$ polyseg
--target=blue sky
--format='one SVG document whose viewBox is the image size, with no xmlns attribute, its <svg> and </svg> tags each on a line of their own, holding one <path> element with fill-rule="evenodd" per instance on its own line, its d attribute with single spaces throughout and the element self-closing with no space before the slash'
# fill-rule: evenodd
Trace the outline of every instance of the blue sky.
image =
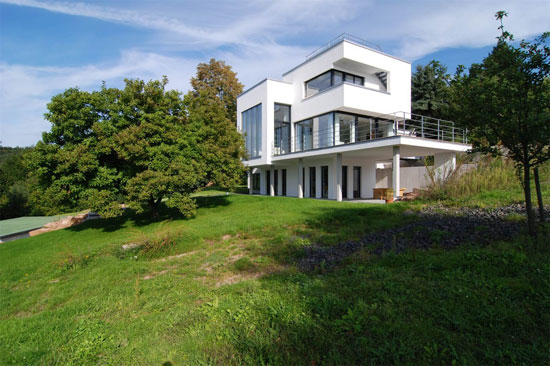
<svg viewBox="0 0 550 366">
<path fill-rule="evenodd" d="M 35 144 L 41 137 L 42 131 L 49 130 L 49 123 L 42 118 L 51 97 L 67 88 L 77 86 L 85 90 L 99 89 L 103 80 L 110 86 L 123 86 L 123 78 L 157 79 L 166 74 L 170 80 L 169 87 L 186 92 L 197 65 L 212 58 L 222 59 L 232 66 L 245 86 L 250 86 L 266 77 L 279 78 L 281 74 L 302 61 L 308 53 L 340 34 L 346 32 L 380 45 L 385 52 L 410 60 L 414 66 L 436 59 L 444 63 L 452 74 L 458 64 L 468 65 L 479 61 L 489 53 L 499 33 L 493 14 L 499 10 L 508 10 L 509 16 L 505 21 L 506 28 L 519 39 L 529 39 L 550 29 L 550 0 L 457 1 L 295 0 L 162 1 L 146 0 L 77 1 L 23 0 L 0 0 L 0 139 L 2 146 L 26 146 Z"/>
</svg>

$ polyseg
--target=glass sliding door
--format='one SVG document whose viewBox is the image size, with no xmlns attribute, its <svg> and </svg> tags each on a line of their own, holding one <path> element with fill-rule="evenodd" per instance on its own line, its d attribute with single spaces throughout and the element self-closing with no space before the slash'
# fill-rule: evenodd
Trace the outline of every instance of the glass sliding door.
<svg viewBox="0 0 550 366">
<path fill-rule="evenodd" d="M 358 142 L 370 140 L 375 138 L 375 126 L 371 118 L 363 117 L 359 116 L 357 119 L 356 128 L 356 138 Z"/>
<path fill-rule="evenodd" d="M 285 169 L 283 169 L 281 170 L 282 174 L 282 195 L 285 196 L 287 195 L 287 170 Z"/>
<path fill-rule="evenodd" d="M 355 166 L 353 168 L 353 197 L 356 198 L 360 198 L 361 196 L 361 167 Z"/>
<path fill-rule="evenodd" d="M 329 114 L 322 115 L 314 119 L 314 131 L 318 131 L 318 137 L 314 142 L 314 146 L 320 148 L 328 147 L 334 145 L 334 113 L 327 113 Z"/>
<path fill-rule="evenodd" d="M 342 144 L 346 144 L 355 142 L 356 126 L 356 117 L 353 115 L 344 114 L 340 113 L 336 113 L 335 120 L 335 127 L 336 133 L 335 135 L 336 145 Z"/>
<path fill-rule="evenodd" d="M 282 154 L 290 153 L 290 106 L 281 104 L 275 103 L 274 108 L 274 143 L 275 151 L 277 155 Z"/>
<path fill-rule="evenodd" d="M 296 151 L 302 151 L 311 150 L 313 147 L 313 120 L 309 119 L 295 124 L 295 128 L 296 144 Z"/>
<path fill-rule="evenodd" d="M 345 199 L 347 198 L 348 192 L 347 186 L 348 184 L 347 173 L 348 175 L 348 167 L 346 166 L 342 166 L 342 181 L 341 179 L 342 185 L 342 198 Z"/>
<path fill-rule="evenodd" d="M 329 179 L 328 166 L 321 166 L 321 197 L 324 198 L 328 198 L 329 183 L 328 180 Z"/>
<path fill-rule="evenodd" d="M 310 197 L 316 197 L 316 168 L 314 167 L 310 167 L 309 170 L 309 177 Z"/>
<path fill-rule="evenodd" d="M 252 176 L 252 190 L 254 194 L 259 194 L 260 192 L 260 173 L 254 173 Z"/>
<path fill-rule="evenodd" d="M 274 195 L 277 196 L 278 194 L 278 170 L 274 170 Z"/>
<path fill-rule="evenodd" d="M 270 195 L 270 188 L 271 172 L 270 170 L 266 170 L 266 182 L 265 180 L 266 186 L 266 195 Z"/>
</svg>

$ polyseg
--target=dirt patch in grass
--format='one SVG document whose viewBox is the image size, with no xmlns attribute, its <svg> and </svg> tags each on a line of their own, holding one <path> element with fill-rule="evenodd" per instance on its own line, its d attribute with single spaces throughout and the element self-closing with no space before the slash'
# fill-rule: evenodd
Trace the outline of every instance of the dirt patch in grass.
<svg viewBox="0 0 550 366">
<path fill-rule="evenodd" d="M 184 257 L 197 253 L 197 251 L 190 251 L 192 252 L 188 252 L 170 256 L 161 258 L 154 260 L 154 262 L 163 262 L 170 261 Z"/>
</svg>

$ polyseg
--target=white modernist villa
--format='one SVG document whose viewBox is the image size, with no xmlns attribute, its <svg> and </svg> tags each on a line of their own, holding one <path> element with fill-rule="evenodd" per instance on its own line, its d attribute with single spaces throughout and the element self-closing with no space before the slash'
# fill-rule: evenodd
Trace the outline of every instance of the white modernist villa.
<svg viewBox="0 0 550 366">
<path fill-rule="evenodd" d="M 394 196 L 399 197 L 403 191 L 401 183 L 403 176 L 401 163 L 427 156 L 434 156 L 435 171 L 453 169 L 456 164 L 455 154 L 470 149 L 465 131 L 455 128 L 452 122 L 411 115 L 411 63 L 387 54 L 357 38 L 344 34 L 309 55 L 304 62 L 285 73 L 280 81 L 265 79 L 237 97 L 237 127 L 245 136 L 248 158 L 243 162 L 249 169 L 249 188 L 251 194 L 277 195 L 334 199 L 365 199 L 373 197 L 373 188 L 393 188 Z M 383 181 L 377 180 L 377 170 L 385 161 L 393 173 Z M 415 187 L 405 187 L 409 191 Z"/>
</svg>

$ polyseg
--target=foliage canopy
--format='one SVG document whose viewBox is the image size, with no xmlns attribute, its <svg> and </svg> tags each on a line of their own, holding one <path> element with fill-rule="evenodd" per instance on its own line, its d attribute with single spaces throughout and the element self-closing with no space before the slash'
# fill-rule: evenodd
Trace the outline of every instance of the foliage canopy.
<svg viewBox="0 0 550 366">
<path fill-rule="evenodd" d="M 196 90 L 183 98 L 179 91 L 166 89 L 167 77 L 160 81 L 125 80 L 124 89 L 102 87 L 99 91 L 87 92 L 73 87 L 53 97 L 45 116 L 52 124 L 51 130 L 45 133 L 31 155 L 31 166 L 41 189 L 33 193 L 33 205 L 41 207 L 44 212 L 64 211 L 79 208 L 89 208 L 107 217 L 121 215 L 123 203 L 139 212 L 157 207 L 164 198 L 167 205 L 178 209 L 186 218 L 194 214 L 195 204 L 189 195 L 210 182 L 231 188 L 239 180 L 242 170 L 240 160 L 243 155 L 242 138 L 228 118 L 223 103 L 205 92 Z"/>
<path fill-rule="evenodd" d="M 550 158 L 550 47 L 549 43 L 550 33 L 544 33 L 532 42 L 521 41 L 519 47 L 512 44 L 513 37 L 501 27 L 502 34 L 492 52 L 479 64 L 473 64 L 465 74 L 464 69 L 459 69 L 452 83 L 453 101 L 458 122 L 472 131 L 473 140 L 478 150 L 498 155 L 506 155 L 515 162 L 522 177 L 529 222 L 530 232 L 534 234 L 535 228 L 534 215 L 531 208 L 530 177 L 530 169 L 541 164 Z M 500 21 L 506 12 L 498 12 L 496 16 Z"/>
</svg>

